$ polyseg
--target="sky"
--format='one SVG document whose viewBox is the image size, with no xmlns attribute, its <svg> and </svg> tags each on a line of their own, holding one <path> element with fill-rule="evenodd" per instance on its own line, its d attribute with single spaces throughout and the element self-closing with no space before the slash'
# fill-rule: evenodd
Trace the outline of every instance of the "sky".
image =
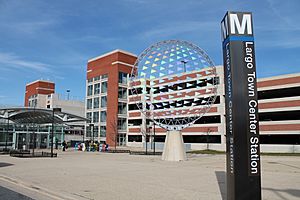
<svg viewBox="0 0 300 200">
<path fill-rule="evenodd" d="M 85 95 L 86 67 L 89 59 L 111 51 L 115 49 L 121 49 L 138 55 L 150 45 L 159 41 L 173 39 L 185 40 L 193 43 L 205 50 L 217 66 L 223 64 L 222 53 L 220 23 L 227 11 L 247 11 L 253 13 L 257 73 L 258 77 L 265 77 L 293 73 L 300 73 L 300 0 L 253 0 L 249 1 L 227 0 L 116 0 L 6 0 L 0 0 L 0 105 L 12 106 L 24 104 L 25 84 L 40 79 L 56 82 L 56 93 L 66 95 L 66 90 L 71 90 L 70 95 L 79 99 L 84 99 Z"/>
</svg>

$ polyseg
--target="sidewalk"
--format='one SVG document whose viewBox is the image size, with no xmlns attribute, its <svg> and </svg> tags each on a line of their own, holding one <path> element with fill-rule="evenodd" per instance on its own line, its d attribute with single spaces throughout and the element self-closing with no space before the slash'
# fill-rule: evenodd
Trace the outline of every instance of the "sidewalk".
<svg viewBox="0 0 300 200">
<path fill-rule="evenodd" d="M 81 199 L 142 200 L 166 200 L 170 199 L 175 200 L 203 200 L 218 200 L 225 199 L 225 155 L 189 155 L 189 160 L 185 162 L 171 162 L 161 161 L 159 156 L 143 156 L 123 154 L 111 154 L 95 152 L 76 152 L 67 150 L 67 152 L 59 152 L 58 158 L 31 158 L 27 159 L 10 157 L 6 155 L 1 155 L 0 186 L 5 186 L 9 185 L 19 192 L 36 199 Z M 273 156 L 262 156 L 262 177 L 263 199 L 270 200 L 291 200 L 300 198 L 300 157 L 289 156 L 285 157 L 281 156 L 277 157 Z"/>
</svg>

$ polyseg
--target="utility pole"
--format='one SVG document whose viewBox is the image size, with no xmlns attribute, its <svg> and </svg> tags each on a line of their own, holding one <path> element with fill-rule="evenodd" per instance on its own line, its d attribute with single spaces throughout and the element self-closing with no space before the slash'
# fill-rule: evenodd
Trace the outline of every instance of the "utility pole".
<svg viewBox="0 0 300 200">
<path fill-rule="evenodd" d="M 155 122 L 153 122 L 153 126 L 154 126 L 153 131 L 154 141 L 153 139 L 154 143 L 154 156 L 155 154 Z"/>
<path fill-rule="evenodd" d="M 67 95 L 67 100 L 69 100 L 69 94 L 71 90 L 69 88 L 67 91 L 66 89 Z"/>
<path fill-rule="evenodd" d="M 7 117 L 7 130 L 5 140 L 5 151 L 7 151 L 8 140 L 9 132 L 9 117 Z"/>
<path fill-rule="evenodd" d="M 91 123 L 90 126 L 90 130 L 92 134 L 92 140 L 94 144 L 94 124 Z"/>
<path fill-rule="evenodd" d="M 180 62 L 183 63 L 184 71 L 185 73 L 186 71 L 186 65 L 187 61 L 183 60 Z"/>
</svg>

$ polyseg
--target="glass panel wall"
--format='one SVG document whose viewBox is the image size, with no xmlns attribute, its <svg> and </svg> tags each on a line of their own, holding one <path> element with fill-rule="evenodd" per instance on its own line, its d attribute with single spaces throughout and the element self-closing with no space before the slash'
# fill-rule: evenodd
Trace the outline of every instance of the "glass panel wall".
<svg viewBox="0 0 300 200">
<path fill-rule="evenodd" d="M 98 123 L 99 121 L 99 112 L 93 112 L 93 121 L 94 123 Z"/>
<path fill-rule="evenodd" d="M 92 113 L 91 112 L 87 112 L 86 114 L 86 118 L 90 120 L 92 120 Z"/>
<path fill-rule="evenodd" d="M 118 90 L 118 98 L 123 99 L 127 99 L 127 88 L 121 87 L 119 87 Z"/>
<path fill-rule="evenodd" d="M 87 96 L 91 96 L 93 92 L 93 85 L 89 85 L 88 87 Z"/>
<path fill-rule="evenodd" d="M 94 108 L 99 108 L 99 97 L 95 98 L 94 99 Z"/>
<path fill-rule="evenodd" d="M 123 84 L 127 84 L 127 73 L 119 72 L 119 83 Z"/>
<path fill-rule="evenodd" d="M 102 122 L 106 122 L 106 115 L 107 117 L 106 111 L 101 111 L 100 120 Z"/>
<path fill-rule="evenodd" d="M 107 107 L 107 96 L 102 96 L 101 99 L 101 108 L 103 108 Z"/>
<path fill-rule="evenodd" d="M 100 137 L 106 137 L 106 126 L 100 126 Z"/>
<path fill-rule="evenodd" d="M 99 127 L 98 126 L 94 126 L 93 133 L 92 132 L 92 137 L 98 137 L 99 129 Z"/>
<path fill-rule="evenodd" d="M 126 131 L 127 126 L 126 123 L 126 118 L 118 118 L 118 130 Z"/>
<path fill-rule="evenodd" d="M 101 87 L 101 92 L 102 94 L 107 93 L 107 82 L 102 82 Z"/>
<path fill-rule="evenodd" d="M 94 94 L 97 95 L 95 94 L 100 94 L 100 83 L 98 83 L 94 85 Z"/>
<path fill-rule="evenodd" d="M 93 107 L 92 103 L 92 99 L 87 99 L 87 109 L 92 109 L 92 105 Z"/>
<path fill-rule="evenodd" d="M 122 102 L 118 102 L 118 114 L 126 114 L 127 112 L 127 104 Z"/>
<path fill-rule="evenodd" d="M 101 79 L 107 79 L 108 78 L 108 74 L 103 74 L 102 76 L 101 74 Z"/>
</svg>

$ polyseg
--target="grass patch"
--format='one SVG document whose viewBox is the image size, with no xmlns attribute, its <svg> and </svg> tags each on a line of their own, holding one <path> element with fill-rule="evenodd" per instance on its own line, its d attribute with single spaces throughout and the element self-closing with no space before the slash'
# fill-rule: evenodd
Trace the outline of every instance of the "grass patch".
<svg viewBox="0 0 300 200">
<path fill-rule="evenodd" d="M 225 154 L 225 152 L 223 151 L 209 150 L 192 150 L 194 151 L 189 151 L 186 153 L 197 154 Z"/>
</svg>

